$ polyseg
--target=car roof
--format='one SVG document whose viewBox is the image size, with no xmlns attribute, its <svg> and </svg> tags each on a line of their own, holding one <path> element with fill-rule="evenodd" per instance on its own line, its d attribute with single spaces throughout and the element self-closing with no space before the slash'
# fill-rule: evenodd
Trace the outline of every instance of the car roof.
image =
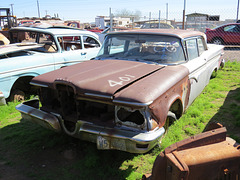
<svg viewBox="0 0 240 180">
<path fill-rule="evenodd" d="M 29 31 L 40 32 L 55 35 L 80 35 L 78 34 L 85 35 L 91 35 L 97 38 L 99 37 L 94 33 L 86 30 L 84 30 L 68 27 L 61 26 L 63 27 L 49 27 L 45 28 L 37 27 L 17 27 L 11 28 L 10 32 L 11 31 Z"/>
<path fill-rule="evenodd" d="M 182 39 L 191 37 L 196 36 L 205 36 L 205 34 L 199 31 L 186 30 L 178 29 L 135 29 L 137 30 L 133 30 L 121 31 L 108 33 L 111 34 L 143 34 L 152 34 L 159 35 L 174 36 Z"/>
</svg>

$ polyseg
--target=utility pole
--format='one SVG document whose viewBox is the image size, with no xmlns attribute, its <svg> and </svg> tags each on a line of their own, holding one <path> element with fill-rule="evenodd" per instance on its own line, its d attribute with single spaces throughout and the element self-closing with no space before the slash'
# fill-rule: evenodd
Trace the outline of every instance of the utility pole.
<svg viewBox="0 0 240 180">
<path fill-rule="evenodd" d="M 11 8 L 12 16 L 14 15 L 13 10 L 13 5 L 15 4 L 10 4 Z"/>
<path fill-rule="evenodd" d="M 159 9 L 159 30 L 160 28 L 160 19 L 161 11 Z"/>
<path fill-rule="evenodd" d="M 185 29 L 185 14 L 186 4 L 186 0 L 184 0 L 184 7 L 183 12 L 183 16 L 182 29 Z"/>
<path fill-rule="evenodd" d="M 237 12 L 236 23 L 238 21 L 239 9 L 239 0 L 238 0 L 237 7 Z"/>
<path fill-rule="evenodd" d="M 151 26 L 151 12 L 149 12 L 149 29 Z"/>
<path fill-rule="evenodd" d="M 37 1 L 38 13 L 39 19 L 40 17 L 39 3 L 38 0 Z"/>
<path fill-rule="evenodd" d="M 166 3 L 166 22 L 168 19 L 168 3 Z"/>
<path fill-rule="evenodd" d="M 112 32 L 113 21 L 112 18 L 111 7 L 110 9 L 110 32 Z"/>
</svg>

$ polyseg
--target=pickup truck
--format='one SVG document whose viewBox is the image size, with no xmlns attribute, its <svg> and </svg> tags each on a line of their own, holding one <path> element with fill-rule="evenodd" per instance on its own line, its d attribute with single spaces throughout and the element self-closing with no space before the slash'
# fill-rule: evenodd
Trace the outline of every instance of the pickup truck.
<svg viewBox="0 0 240 180">
<path fill-rule="evenodd" d="M 60 27 L 39 28 L 27 27 L 16 27 L 9 30 L 11 43 L 16 42 L 18 43 L 0 46 L 0 64 L 1 62 L 0 71 L 0 105 L 6 104 L 6 100 L 23 100 L 25 95 L 31 93 L 32 88 L 29 83 L 33 77 L 37 76 L 44 73 L 68 66 L 77 63 L 85 61 L 95 57 L 100 49 L 101 44 L 96 34 L 91 32 L 77 29 Z M 20 37 L 22 33 L 27 34 L 24 40 L 20 40 L 16 37 Z"/>
<path fill-rule="evenodd" d="M 207 44 L 205 36 L 202 32 L 171 29 L 143 29 L 139 30 L 130 30 L 118 32 L 114 32 L 107 34 L 101 49 L 97 57 L 93 60 L 85 62 L 47 73 L 34 78 L 30 83 L 39 89 L 39 98 L 25 102 L 15 108 L 22 113 L 22 117 L 55 131 L 60 132 L 88 141 L 96 143 L 98 149 L 115 149 L 132 153 L 145 153 L 155 146 L 163 136 L 168 127 L 182 115 L 209 82 L 211 77 L 220 67 L 224 65 L 222 45 Z"/>
</svg>

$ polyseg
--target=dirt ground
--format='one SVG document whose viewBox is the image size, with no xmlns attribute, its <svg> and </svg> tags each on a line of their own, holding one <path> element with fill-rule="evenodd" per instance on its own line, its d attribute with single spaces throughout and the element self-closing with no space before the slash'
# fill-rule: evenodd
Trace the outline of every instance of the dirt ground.
<svg viewBox="0 0 240 180">
<path fill-rule="evenodd" d="M 223 56 L 226 61 L 235 61 L 240 62 L 240 47 L 236 47 L 228 46 L 229 47 L 225 47 L 224 50 L 224 54 Z"/>
</svg>

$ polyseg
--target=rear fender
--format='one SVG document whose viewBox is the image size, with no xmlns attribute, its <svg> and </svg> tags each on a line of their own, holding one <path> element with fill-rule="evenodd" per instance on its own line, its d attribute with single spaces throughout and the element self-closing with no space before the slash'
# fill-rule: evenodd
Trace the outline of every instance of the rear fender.
<svg viewBox="0 0 240 180">
<path fill-rule="evenodd" d="M 24 73 L 26 74 L 21 74 L 7 77 L 3 79 L 3 80 L 0 84 L 1 88 L 0 90 L 1 90 L 3 94 L 6 99 L 10 96 L 10 93 L 12 89 L 18 80 L 19 81 L 21 78 L 26 77 L 34 77 L 40 75 L 36 73 Z"/>
</svg>

